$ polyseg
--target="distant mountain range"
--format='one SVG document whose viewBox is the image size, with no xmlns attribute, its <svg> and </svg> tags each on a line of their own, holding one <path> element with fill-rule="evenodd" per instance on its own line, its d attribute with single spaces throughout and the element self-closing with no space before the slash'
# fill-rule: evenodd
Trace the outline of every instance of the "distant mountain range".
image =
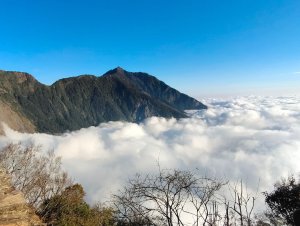
<svg viewBox="0 0 300 226">
<path fill-rule="evenodd" d="M 207 107 L 200 102 L 170 87 L 163 82 L 148 74 L 139 72 L 135 73 L 126 71 L 119 67 L 109 71 L 102 76 L 98 77 L 91 75 L 84 75 L 59 80 L 50 86 L 39 83 L 31 74 L 20 72 L 4 71 L 0 71 L 0 121 L 4 122 L 14 129 L 24 132 L 32 132 L 61 133 L 69 130 L 76 130 L 84 127 L 95 126 L 102 122 L 122 120 L 124 121 L 139 122 L 148 117 L 155 116 L 181 118 L 188 117 L 183 110 L 192 109 L 206 109 Z"/>
</svg>

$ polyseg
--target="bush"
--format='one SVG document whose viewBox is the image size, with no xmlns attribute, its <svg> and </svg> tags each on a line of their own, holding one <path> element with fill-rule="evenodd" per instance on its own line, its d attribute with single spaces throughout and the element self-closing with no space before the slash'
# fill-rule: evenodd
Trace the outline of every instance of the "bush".
<svg viewBox="0 0 300 226">
<path fill-rule="evenodd" d="M 111 209 L 98 206 L 91 208 L 84 200 L 85 192 L 80 184 L 76 184 L 66 188 L 60 195 L 57 195 L 47 200 L 42 204 L 40 214 L 44 221 L 55 226 L 66 226 L 64 225 L 73 226 L 81 225 L 88 226 L 106 226 L 113 225 L 113 212 Z"/>
</svg>

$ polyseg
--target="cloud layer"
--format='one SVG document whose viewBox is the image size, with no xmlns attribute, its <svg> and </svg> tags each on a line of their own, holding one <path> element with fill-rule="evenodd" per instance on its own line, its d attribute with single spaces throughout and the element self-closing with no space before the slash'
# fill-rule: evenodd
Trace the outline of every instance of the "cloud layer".
<svg viewBox="0 0 300 226">
<path fill-rule="evenodd" d="M 124 122 L 113 122 L 101 124 L 97 127 L 92 127 L 57 136 L 42 134 L 22 134 L 6 128 L 6 137 L 0 137 L 0 146 L 12 141 L 25 143 L 32 142 L 42 145 L 44 150 L 54 149 L 56 153 L 62 157 L 64 167 L 75 180 L 84 185 L 89 201 L 99 200 L 104 201 L 132 176 L 137 172 L 156 172 L 158 160 L 162 168 L 198 169 L 205 174 L 209 174 L 235 181 L 242 178 L 250 188 L 255 189 L 260 182 L 259 189 L 263 191 L 272 188 L 273 184 L 282 177 L 292 173 L 296 174 L 300 172 L 300 97 L 265 98 L 264 97 L 243 97 L 227 100 L 213 99 L 201 100 L 210 107 L 207 111 L 190 111 L 191 118 L 179 120 L 153 117 L 140 124 Z"/>
</svg>

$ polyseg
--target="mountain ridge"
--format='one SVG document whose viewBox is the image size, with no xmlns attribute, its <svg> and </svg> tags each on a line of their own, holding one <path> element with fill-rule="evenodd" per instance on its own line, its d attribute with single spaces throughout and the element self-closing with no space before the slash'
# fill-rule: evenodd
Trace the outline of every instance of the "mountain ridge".
<svg viewBox="0 0 300 226">
<path fill-rule="evenodd" d="M 32 123 L 31 130 L 34 126 L 36 132 L 55 133 L 61 133 L 66 131 L 79 129 L 84 127 L 95 126 L 102 122 L 122 120 L 124 121 L 139 122 L 150 116 L 182 118 L 187 117 L 184 110 L 191 109 L 206 109 L 207 107 L 200 102 L 172 88 L 155 77 L 146 73 L 140 72 L 129 72 L 119 67 L 105 73 L 101 76 L 89 75 L 81 75 L 74 77 L 64 78 L 57 81 L 50 85 L 45 85 L 36 80 L 32 75 L 24 72 L 6 71 L 0 70 L 0 102 L 6 104 L 22 118 L 28 120 L 28 125 Z M 10 126 L 11 123 L 5 122 Z"/>
</svg>

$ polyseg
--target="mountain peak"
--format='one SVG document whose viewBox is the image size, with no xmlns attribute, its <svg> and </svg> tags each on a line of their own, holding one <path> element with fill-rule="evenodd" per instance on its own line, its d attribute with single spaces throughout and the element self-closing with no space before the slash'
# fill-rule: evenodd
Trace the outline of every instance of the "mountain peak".
<svg viewBox="0 0 300 226">
<path fill-rule="evenodd" d="M 121 67 L 119 66 L 117 67 L 111 71 L 115 71 L 113 72 L 120 75 L 124 75 L 126 71 L 127 70 L 125 70 Z"/>
<path fill-rule="evenodd" d="M 122 76 L 126 74 L 124 73 L 128 72 L 121 67 L 119 66 L 115 68 L 111 70 L 110 70 L 103 75 L 104 76 L 108 76 L 115 75 Z"/>
<path fill-rule="evenodd" d="M 119 72 L 124 72 L 125 71 L 122 67 L 118 66 L 118 67 L 114 69 L 117 70 Z"/>
</svg>

